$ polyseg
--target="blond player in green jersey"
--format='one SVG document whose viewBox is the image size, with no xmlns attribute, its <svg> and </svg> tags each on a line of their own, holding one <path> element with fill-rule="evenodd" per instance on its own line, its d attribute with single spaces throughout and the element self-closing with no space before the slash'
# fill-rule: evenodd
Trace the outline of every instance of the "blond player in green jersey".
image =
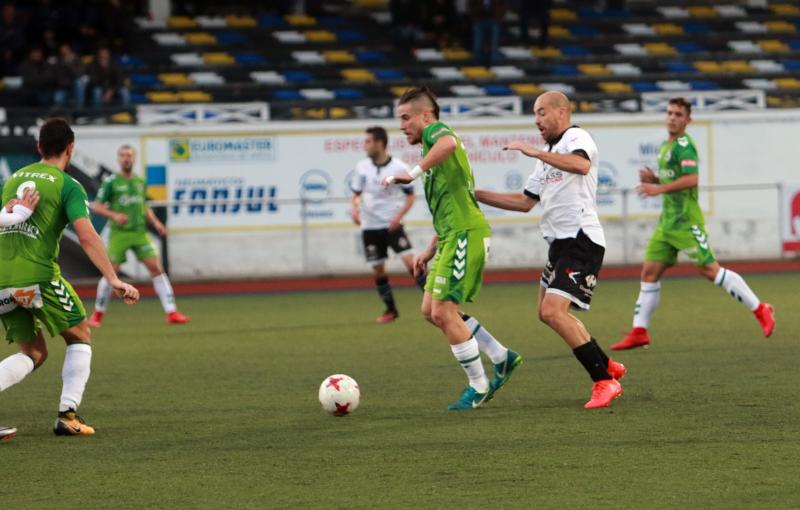
<svg viewBox="0 0 800 510">
<path fill-rule="evenodd" d="M 660 299 L 660 278 L 676 262 L 678 252 L 684 252 L 695 264 L 700 274 L 723 289 L 753 312 L 767 338 L 771 335 L 775 324 L 772 306 L 766 303 L 762 303 L 740 275 L 718 263 L 710 247 L 698 198 L 698 183 L 699 159 L 694 141 L 685 131 L 691 120 L 691 104 L 683 98 L 673 98 L 668 103 L 666 125 L 669 137 L 661 146 L 659 156 L 659 168 L 657 173 L 648 168 L 640 169 L 640 194 L 644 196 L 662 196 L 663 204 L 658 225 L 646 248 L 645 259 L 641 274 L 641 289 L 635 307 L 632 329 L 624 339 L 611 347 L 615 350 L 623 350 L 650 345 L 650 339 L 647 328 Z"/>
<path fill-rule="evenodd" d="M 0 228 L 0 318 L 8 341 L 17 344 L 19 352 L 0 361 L 0 391 L 4 391 L 19 382 L 46 360 L 48 351 L 43 328 L 52 336 L 60 333 L 67 345 L 62 375 L 63 385 L 54 432 L 58 435 L 94 435 L 94 428 L 86 424 L 77 414 L 89 376 L 92 352 L 90 331 L 82 303 L 70 285 L 62 276 L 57 262 L 60 240 L 67 225 L 71 224 L 85 253 L 104 276 L 118 295 L 131 304 L 138 301 L 139 291 L 118 279 L 100 238 L 90 221 L 86 194 L 82 186 L 65 172 L 74 150 L 74 134 L 64 119 L 51 119 L 42 126 L 39 133 L 38 148 L 43 160 L 16 171 L 4 185 L 0 204 L 16 199 L 26 201 L 26 190 L 34 189 L 40 197 L 31 215 L 23 221 Z M 0 434 L 8 436 L 11 429 L 5 428 Z"/>
<path fill-rule="evenodd" d="M 189 321 L 189 317 L 180 313 L 177 309 L 171 282 L 162 267 L 156 247 L 149 239 L 146 227 L 147 222 L 151 223 L 160 237 L 167 236 L 167 230 L 147 204 L 147 188 L 145 180 L 133 174 L 135 151 L 130 145 L 123 145 L 117 152 L 120 173 L 110 176 L 103 182 L 92 208 L 94 213 L 110 219 L 110 233 L 108 247 L 109 257 L 117 272 L 125 260 L 128 251 L 132 251 L 148 270 L 151 276 L 154 289 L 166 314 L 166 321 L 170 324 L 181 324 Z M 94 311 L 89 320 L 90 327 L 100 327 L 111 295 L 111 288 L 106 279 L 102 277 L 98 284 Z"/>
<path fill-rule="evenodd" d="M 387 177 L 384 185 L 407 184 L 423 176 L 426 199 L 430 209 L 436 234 L 428 247 L 414 258 L 415 277 L 425 272 L 429 261 L 434 259 L 426 283 L 422 306 L 423 316 L 443 332 L 450 344 L 452 352 L 467 374 L 469 383 L 458 400 L 449 406 L 450 410 L 475 409 L 493 397 L 496 391 L 508 381 L 512 372 L 522 361 L 521 357 L 501 344 L 473 318 L 460 313 L 459 304 L 473 300 L 481 288 L 483 272 L 490 244 L 489 226 L 475 199 L 473 175 L 466 152 L 458 135 L 439 119 L 439 108 L 434 94 L 426 87 L 408 89 L 400 99 L 397 111 L 402 130 L 411 145 L 421 144 L 423 158 L 410 172 Z M 484 352 L 495 366 L 495 375 L 490 384 L 486 377 L 479 353 Z"/>
</svg>

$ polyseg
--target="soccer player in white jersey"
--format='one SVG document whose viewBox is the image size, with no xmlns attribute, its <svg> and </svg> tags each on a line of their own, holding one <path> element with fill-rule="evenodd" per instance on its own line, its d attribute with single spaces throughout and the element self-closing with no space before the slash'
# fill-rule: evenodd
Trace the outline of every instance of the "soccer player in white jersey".
<svg viewBox="0 0 800 510">
<path fill-rule="evenodd" d="M 597 147 L 588 132 L 571 124 L 571 106 L 567 97 L 559 92 L 551 91 L 538 96 L 533 108 L 536 124 L 547 145 L 543 150 L 518 142 L 509 143 L 503 150 L 518 150 L 527 156 L 537 159 L 536 166 L 522 193 L 501 193 L 482 190 L 475 191 L 478 201 L 498 208 L 527 212 L 540 202 L 543 209 L 541 224 L 542 234 L 550 246 L 547 262 L 540 283 L 538 316 L 540 320 L 557 332 L 572 349 L 574 354 L 593 380 L 592 396 L 584 408 L 606 407 L 623 392 L 619 381 L 626 373 L 623 365 L 608 358 L 580 320 L 570 313 L 570 308 L 588 311 L 604 256 L 605 238 L 596 210 L 596 195 L 599 159 Z"/>
<path fill-rule="evenodd" d="M 411 250 L 411 244 L 404 230 L 402 222 L 404 217 L 414 205 L 415 197 L 413 184 L 387 188 L 383 186 L 384 179 L 388 176 L 408 171 L 409 167 L 401 160 L 390 155 L 387 150 L 388 136 L 384 128 L 377 126 L 366 128 L 364 146 L 367 157 L 356 164 L 350 185 L 353 192 L 351 215 L 354 223 L 361 226 L 364 249 L 367 262 L 372 266 L 377 291 L 386 308 L 384 313 L 375 320 L 379 323 L 388 323 L 394 321 L 399 315 L 385 267 L 389 247 L 400 256 L 408 271 L 413 275 L 413 267 L 414 255 Z M 423 289 L 427 276 L 423 274 L 416 278 L 418 286 Z"/>
</svg>

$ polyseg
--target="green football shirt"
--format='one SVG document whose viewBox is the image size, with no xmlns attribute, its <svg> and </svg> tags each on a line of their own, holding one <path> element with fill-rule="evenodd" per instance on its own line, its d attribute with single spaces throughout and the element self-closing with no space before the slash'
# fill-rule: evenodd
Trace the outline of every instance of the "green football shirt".
<svg viewBox="0 0 800 510">
<path fill-rule="evenodd" d="M 104 181 L 95 199 L 106 204 L 113 211 L 127 215 L 128 220 L 125 224 L 120 225 L 113 221 L 110 222 L 112 231 L 137 232 L 146 233 L 146 193 L 147 189 L 145 181 L 137 176 L 133 176 L 129 179 L 119 174 L 115 174 Z"/>
<path fill-rule="evenodd" d="M 698 155 L 694 141 L 687 133 L 673 141 L 666 140 L 660 147 L 658 176 L 660 184 L 668 184 L 685 175 L 698 173 Z M 665 193 L 663 195 L 660 222 L 661 227 L 667 230 L 687 230 L 693 225 L 704 226 L 704 220 L 698 197 L 698 187 L 693 187 L 684 190 Z"/>
<path fill-rule="evenodd" d="M 33 186 L 40 193 L 40 200 L 33 214 L 27 221 L 8 227 L 0 227 L 0 287 L 17 287 L 56 280 L 60 275 L 60 269 L 57 262 L 61 237 L 67 224 L 89 216 L 87 195 L 80 183 L 55 166 L 44 163 L 35 163 L 19 170 L 10 177 L 3 187 L 2 198 L 3 204 L 16 197 L 21 190 Z"/>
<path fill-rule="evenodd" d="M 424 186 L 426 199 L 433 217 L 434 228 L 440 239 L 455 231 L 464 231 L 479 228 L 489 228 L 488 223 L 479 207 L 474 194 L 474 180 L 467 154 L 459 137 L 444 123 L 438 121 L 424 127 L 422 139 L 424 157 L 439 138 L 443 136 L 453 136 L 457 142 L 457 149 L 446 160 L 424 173 Z"/>
</svg>

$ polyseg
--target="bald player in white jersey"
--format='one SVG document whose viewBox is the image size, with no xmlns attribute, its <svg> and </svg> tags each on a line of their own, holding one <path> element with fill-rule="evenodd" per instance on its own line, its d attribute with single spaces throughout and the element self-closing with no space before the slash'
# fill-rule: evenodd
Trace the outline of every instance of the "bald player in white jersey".
<svg viewBox="0 0 800 510">
<path fill-rule="evenodd" d="M 597 147 L 588 132 L 571 124 L 571 106 L 567 97 L 559 92 L 551 91 L 538 96 L 533 108 L 536 124 L 547 145 L 541 150 L 517 141 L 509 144 L 503 150 L 517 150 L 538 161 L 522 193 L 505 193 L 477 190 L 476 197 L 479 202 L 503 209 L 527 212 L 540 202 L 542 209 L 541 231 L 550 248 L 540 284 L 538 317 L 563 338 L 593 380 L 592 396 L 584 408 L 606 407 L 623 392 L 618 380 L 626 373 L 623 365 L 608 358 L 580 320 L 570 313 L 570 308 L 588 311 L 605 251 L 605 238 L 596 210 L 596 194 L 599 159 Z"/>
</svg>

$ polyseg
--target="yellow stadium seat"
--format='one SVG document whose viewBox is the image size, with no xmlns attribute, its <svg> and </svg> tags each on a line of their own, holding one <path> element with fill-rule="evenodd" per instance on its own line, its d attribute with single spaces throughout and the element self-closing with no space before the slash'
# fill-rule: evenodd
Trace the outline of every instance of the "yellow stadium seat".
<svg viewBox="0 0 800 510">
<path fill-rule="evenodd" d="M 179 101 L 184 102 L 213 102 L 213 97 L 209 93 L 202 91 L 182 91 L 177 93 Z"/>
<path fill-rule="evenodd" d="M 607 69 L 605 65 L 601 64 L 579 64 L 578 68 L 582 74 L 594 76 L 608 75 L 612 73 Z"/>
<path fill-rule="evenodd" d="M 569 9 L 563 8 L 554 8 L 549 11 L 551 20 L 556 21 L 577 21 L 577 14 L 573 11 Z"/>
<path fill-rule="evenodd" d="M 188 44 L 199 45 L 216 45 L 218 41 L 217 41 L 216 37 L 209 33 L 205 32 L 193 32 L 185 34 L 184 38 Z"/>
<path fill-rule="evenodd" d="M 687 9 L 692 16 L 701 18 L 710 17 L 714 17 L 718 14 L 711 6 L 689 6 Z"/>
<path fill-rule="evenodd" d="M 676 24 L 672 23 L 657 23 L 653 25 L 653 28 L 657 34 L 662 35 L 681 35 L 685 33 L 682 27 Z"/>
<path fill-rule="evenodd" d="M 195 82 L 184 73 L 163 73 L 158 75 L 159 79 L 164 85 L 169 86 L 184 86 L 191 85 Z"/>
<path fill-rule="evenodd" d="M 257 23 L 256 19 L 250 16 L 240 16 L 230 15 L 225 17 L 225 21 L 229 27 L 256 27 Z"/>
<path fill-rule="evenodd" d="M 461 48 L 448 48 L 442 50 L 442 53 L 447 60 L 468 60 L 472 58 L 471 52 Z"/>
<path fill-rule="evenodd" d="M 294 14 L 285 16 L 286 21 L 293 26 L 312 26 L 317 24 L 317 21 L 314 17 L 302 14 Z"/>
<path fill-rule="evenodd" d="M 643 44 L 649 55 L 674 55 L 678 53 L 676 49 L 667 43 L 659 42 L 649 43 Z"/>
<path fill-rule="evenodd" d="M 765 24 L 769 32 L 774 32 L 789 33 L 796 32 L 796 28 L 794 24 L 784 20 L 780 20 L 776 21 L 767 21 Z"/>
<path fill-rule="evenodd" d="M 790 51 L 789 46 L 785 43 L 779 40 L 762 40 L 757 42 L 758 44 L 764 52 L 776 52 L 785 53 Z"/>
<path fill-rule="evenodd" d="M 529 83 L 518 83 L 511 85 L 511 89 L 518 95 L 523 96 L 529 96 L 541 94 L 542 90 L 537 84 Z"/>
<path fill-rule="evenodd" d="M 572 36 L 568 29 L 562 26 L 556 25 L 550 26 L 549 33 L 550 37 L 557 38 L 568 38 Z"/>
<path fill-rule="evenodd" d="M 355 6 L 363 8 L 377 8 L 386 7 L 388 4 L 388 0 L 356 0 L 353 2 Z"/>
<path fill-rule="evenodd" d="M 210 65 L 231 65 L 235 63 L 235 59 L 229 54 L 225 52 L 213 52 L 209 53 L 203 53 L 202 56 L 205 64 Z"/>
<path fill-rule="evenodd" d="M 749 63 L 749 62 L 742 60 L 733 60 L 729 61 L 726 61 L 721 64 L 726 72 L 735 73 L 748 73 L 753 71 L 753 69 Z"/>
<path fill-rule="evenodd" d="M 787 4 L 773 4 L 768 7 L 776 14 L 784 16 L 796 16 L 800 15 L 800 7 L 795 5 Z"/>
<path fill-rule="evenodd" d="M 692 64 L 703 73 L 719 73 L 723 71 L 723 66 L 719 62 L 713 61 L 697 61 Z"/>
<path fill-rule="evenodd" d="M 602 90 L 607 93 L 632 93 L 632 88 L 629 84 L 622 82 L 598 82 L 598 87 Z"/>
<path fill-rule="evenodd" d="M 134 124 L 134 119 L 130 112 L 119 112 L 110 116 L 111 123 L 122 124 Z"/>
<path fill-rule="evenodd" d="M 800 88 L 800 79 L 794 78 L 780 78 L 774 80 L 776 84 L 779 88 L 786 89 L 796 89 Z"/>
<path fill-rule="evenodd" d="M 352 69 L 345 69 L 341 71 L 343 78 L 347 81 L 361 82 L 374 81 L 377 79 L 373 73 L 367 69 L 359 68 L 354 68 Z"/>
<path fill-rule="evenodd" d="M 304 32 L 305 37 L 308 42 L 336 42 L 336 35 L 330 31 L 324 30 L 309 30 Z"/>
<path fill-rule="evenodd" d="M 406 86 L 395 86 L 390 88 L 391 91 L 395 96 L 399 97 L 403 95 L 410 87 Z"/>
<path fill-rule="evenodd" d="M 348 63 L 356 61 L 356 57 L 351 53 L 347 51 L 341 50 L 330 50 L 328 51 L 324 51 L 323 55 L 327 62 L 336 63 Z"/>
<path fill-rule="evenodd" d="M 146 95 L 151 102 L 160 103 L 169 103 L 178 102 L 178 96 L 176 93 L 167 91 L 155 91 L 149 92 Z"/>
<path fill-rule="evenodd" d="M 495 77 L 495 73 L 483 66 L 468 66 L 461 69 L 463 73 L 467 78 L 479 80 L 491 79 Z"/>
<path fill-rule="evenodd" d="M 173 16 L 168 18 L 167 22 L 167 26 L 171 28 L 195 28 L 199 25 L 192 18 L 184 16 Z"/>
<path fill-rule="evenodd" d="M 557 58 L 563 56 L 559 48 L 554 47 L 540 48 L 536 47 L 531 49 L 531 50 L 535 57 L 540 58 Z"/>
</svg>

